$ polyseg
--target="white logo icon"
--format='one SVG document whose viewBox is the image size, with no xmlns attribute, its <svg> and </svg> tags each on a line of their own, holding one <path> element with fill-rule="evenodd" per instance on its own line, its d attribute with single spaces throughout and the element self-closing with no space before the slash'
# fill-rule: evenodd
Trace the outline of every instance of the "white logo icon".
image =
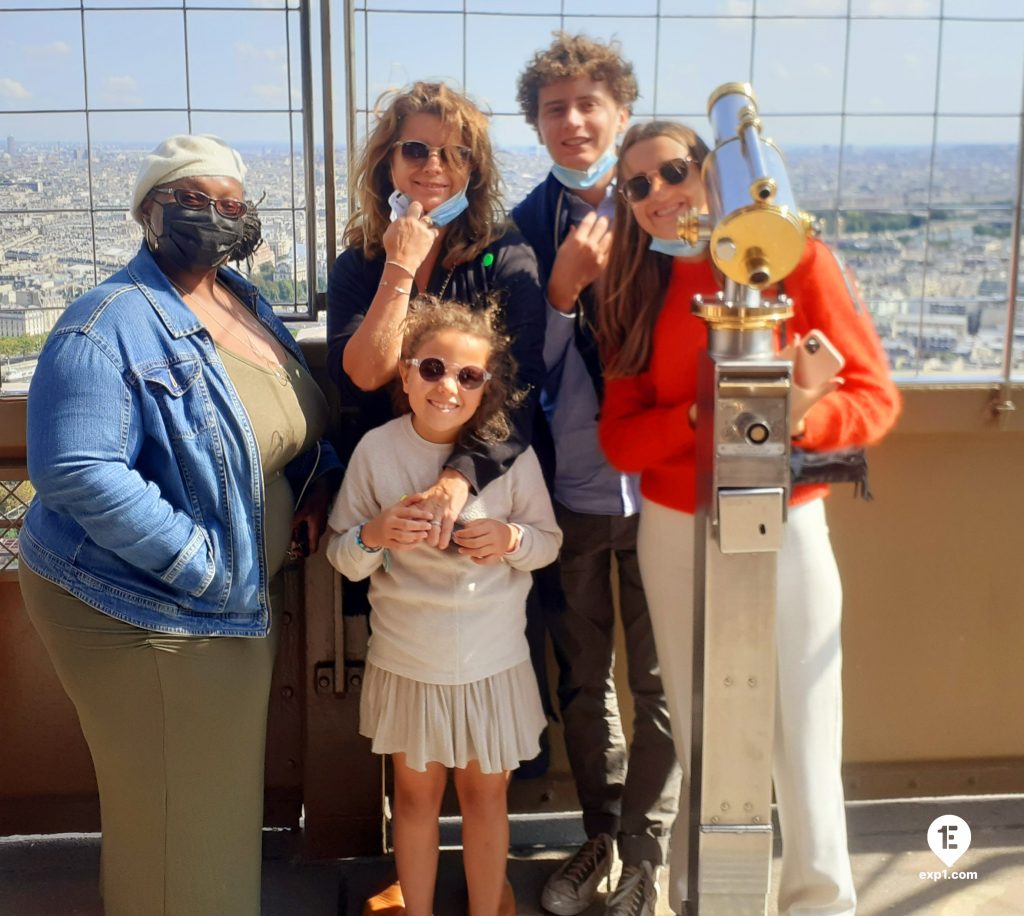
<svg viewBox="0 0 1024 916">
<path fill-rule="evenodd" d="M 928 844 L 931 849 L 947 867 L 952 867 L 968 849 L 971 843 L 971 829 L 965 820 L 953 814 L 946 814 L 935 819 L 931 824 L 927 833 Z"/>
</svg>

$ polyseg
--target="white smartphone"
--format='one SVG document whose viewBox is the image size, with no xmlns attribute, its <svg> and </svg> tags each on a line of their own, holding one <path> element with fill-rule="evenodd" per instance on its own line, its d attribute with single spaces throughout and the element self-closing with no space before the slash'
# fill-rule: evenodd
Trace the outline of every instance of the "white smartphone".
<svg viewBox="0 0 1024 916">
<path fill-rule="evenodd" d="M 809 332 L 800 342 L 794 362 L 794 381 L 798 386 L 809 389 L 818 387 L 837 375 L 845 364 L 845 359 L 822 331 L 816 329 Z"/>
</svg>

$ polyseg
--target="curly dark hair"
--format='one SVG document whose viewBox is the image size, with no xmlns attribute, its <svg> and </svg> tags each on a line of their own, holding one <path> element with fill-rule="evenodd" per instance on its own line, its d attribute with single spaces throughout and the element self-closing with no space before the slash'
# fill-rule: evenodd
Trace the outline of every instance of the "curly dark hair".
<svg viewBox="0 0 1024 916">
<path fill-rule="evenodd" d="M 243 236 L 230 255 L 229 260 L 238 263 L 244 260 L 251 274 L 254 254 L 264 242 L 262 235 L 262 223 L 258 211 L 259 206 L 267 196 L 266 190 L 257 201 L 247 200 L 247 210 L 243 217 Z"/>
<path fill-rule="evenodd" d="M 477 308 L 456 300 L 443 300 L 424 293 L 411 302 L 410 312 L 403 324 L 402 360 L 412 359 L 429 337 L 450 329 L 476 337 L 490 344 L 490 353 L 485 368 L 492 376 L 485 384 L 484 393 L 477 411 L 460 431 L 457 443 L 463 446 L 504 441 L 511 433 L 509 410 L 521 402 L 527 392 L 515 388 L 516 362 L 510 351 L 511 342 L 501 326 L 501 305 L 496 296 L 482 297 Z M 411 408 L 406 394 L 398 383 L 393 390 L 396 413 L 408 413 Z"/>
<path fill-rule="evenodd" d="M 527 122 L 533 127 L 537 127 L 540 90 L 553 82 L 586 77 L 605 84 L 609 93 L 618 105 L 630 108 L 638 96 L 638 88 L 632 65 L 620 56 L 621 44 L 617 41 L 604 44 L 582 34 L 574 35 L 564 32 L 555 32 L 553 42 L 548 48 L 538 51 L 519 77 L 517 85 L 517 100 Z"/>
</svg>

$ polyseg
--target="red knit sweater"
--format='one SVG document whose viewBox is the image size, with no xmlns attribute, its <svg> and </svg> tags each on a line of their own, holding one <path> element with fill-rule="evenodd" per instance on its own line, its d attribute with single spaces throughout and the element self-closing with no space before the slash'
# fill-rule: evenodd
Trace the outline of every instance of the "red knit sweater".
<svg viewBox="0 0 1024 916">
<path fill-rule="evenodd" d="M 706 324 L 690 312 L 693 294 L 711 297 L 719 288 L 708 257 L 694 262 L 676 258 L 671 279 L 655 329 L 649 367 L 637 376 L 607 380 L 599 428 L 600 442 L 610 464 L 626 472 L 640 472 L 643 497 L 665 506 L 690 513 L 695 512 L 695 434 L 688 421 L 688 409 L 696 398 L 697 356 L 706 346 Z M 855 290 L 849 287 L 836 259 L 822 242 L 811 239 L 798 266 L 785 280 L 785 292 L 794 301 L 794 316 L 787 324 L 788 337 L 820 328 L 845 357 L 842 388 L 818 401 L 805 416 L 806 428 L 799 445 L 818 451 L 876 442 L 892 427 L 900 409 L 900 396 L 889 374 L 887 361 L 868 314 Z M 795 487 L 790 503 L 798 504 L 827 493 L 825 484 Z"/>
</svg>

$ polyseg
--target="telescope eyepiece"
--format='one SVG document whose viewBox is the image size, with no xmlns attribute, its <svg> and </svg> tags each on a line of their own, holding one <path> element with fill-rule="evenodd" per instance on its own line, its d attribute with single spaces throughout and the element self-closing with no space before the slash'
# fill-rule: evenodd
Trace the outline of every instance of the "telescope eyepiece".
<svg viewBox="0 0 1024 916">
<path fill-rule="evenodd" d="M 768 260 L 763 251 L 756 247 L 751 247 L 747 252 L 744 262 L 748 277 L 748 285 L 756 289 L 760 289 L 766 286 L 771 280 L 771 273 Z"/>
</svg>

